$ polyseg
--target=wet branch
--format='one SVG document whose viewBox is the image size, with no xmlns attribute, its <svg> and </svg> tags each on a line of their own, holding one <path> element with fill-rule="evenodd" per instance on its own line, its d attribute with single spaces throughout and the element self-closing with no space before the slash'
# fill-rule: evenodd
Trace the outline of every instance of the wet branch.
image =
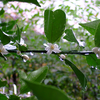
<svg viewBox="0 0 100 100">
<path fill-rule="evenodd" d="M 90 51 L 83 51 L 71 50 L 66 51 L 68 50 L 64 51 L 59 52 L 61 53 L 57 53 L 58 54 L 76 54 L 83 55 L 94 54 L 94 52 Z M 21 53 L 31 53 L 29 52 L 36 53 L 47 53 L 47 51 L 45 50 L 28 50 L 26 51 L 21 51 Z M 17 53 L 17 50 L 6 50 L 10 53 Z M 56 54 L 54 52 L 51 54 Z"/>
</svg>

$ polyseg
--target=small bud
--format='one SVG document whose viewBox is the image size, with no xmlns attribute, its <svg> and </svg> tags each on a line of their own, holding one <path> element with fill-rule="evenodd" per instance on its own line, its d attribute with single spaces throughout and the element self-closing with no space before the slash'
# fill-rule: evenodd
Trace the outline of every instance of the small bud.
<svg viewBox="0 0 100 100">
<path fill-rule="evenodd" d="M 23 44 L 21 45 L 27 47 L 27 45 L 25 44 Z"/>
<path fill-rule="evenodd" d="M 61 54 L 60 57 L 61 59 L 65 59 L 66 58 L 64 54 Z"/>
<path fill-rule="evenodd" d="M 20 55 L 21 55 L 21 53 L 18 49 L 17 51 L 17 54 Z"/>
<path fill-rule="evenodd" d="M 98 47 L 94 47 L 92 50 L 93 52 L 97 54 L 98 52 L 99 47 L 98 49 Z"/>
<path fill-rule="evenodd" d="M 100 53 L 100 48 L 98 48 L 98 53 Z"/>
<path fill-rule="evenodd" d="M 29 56 L 27 55 L 22 55 L 22 56 L 25 60 L 29 60 Z"/>
</svg>

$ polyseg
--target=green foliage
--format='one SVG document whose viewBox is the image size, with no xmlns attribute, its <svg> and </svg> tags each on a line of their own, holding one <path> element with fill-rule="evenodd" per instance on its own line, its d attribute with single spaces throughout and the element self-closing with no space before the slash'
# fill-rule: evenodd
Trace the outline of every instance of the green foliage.
<svg viewBox="0 0 100 100">
<path fill-rule="evenodd" d="M 0 79 L 0 87 L 2 87 L 6 86 L 7 82 L 8 81 L 1 81 Z"/>
<path fill-rule="evenodd" d="M 8 31 L 12 30 L 13 26 L 14 27 L 18 20 L 13 20 L 11 21 L 0 23 L 0 27 L 1 26 L 3 31 L 6 32 L 10 32 Z"/>
<path fill-rule="evenodd" d="M 12 31 L 13 27 L 14 27 L 18 20 L 14 20 L 12 21 L 11 21 L 0 23 L 1 28 L 0 31 L 0 39 L 2 44 L 5 45 L 9 43 L 10 43 L 11 40 L 14 41 L 19 40 L 20 42 L 21 34 L 22 30 L 21 32 L 22 29 L 18 29 L 16 32 L 16 35 L 14 35 L 14 32 L 16 31 Z M 17 25 L 17 27 L 18 27 L 18 26 Z M 16 39 L 17 40 L 15 40 L 15 39 Z M 5 40 L 6 40 L 6 41 L 5 42 Z"/>
<path fill-rule="evenodd" d="M 18 41 L 18 43 L 20 43 L 21 35 L 23 28 L 24 27 L 20 28 L 17 26 L 16 34 L 15 34 L 13 38 L 15 38 L 13 39 Z"/>
<path fill-rule="evenodd" d="M 68 65 L 72 68 L 79 80 L 83 88 L 84 90 L 87 84 L 87 80 L 85 76 L 74 64 L 70 61 L 66 59 L 65 60 L 66 65 Z"/>
<path fill-rule="evenodd" d="M 83 24 L 83 23 L 78 24 L 81 25 L 83 27 L 93 35 L 94 35 L 99 23 L 100 23 L 100 19 L 86 23 Z"/>
<path fill-rule="evenodd" d="M 22 71 L 19 71 L 20 76 L 21 80 L 23 78 L 29 80 L 31 80 L 33 82 L 34 81 L 38 82 L 42 82 L 42 81 L 45 77 L 47 73 L 48 69 L 48 67 L 46 66 L 41 68 L 40 68 L 37 70 L 29 73 L 28 76 Z M 25 93 L 29 91 L 30 90 L 24 82 L 22 82 L 20 90 L 21 93 Z"/>
<path fill-rule="evenodd" d="M 40 5 L 37 0 L 0 0 L 1 1 L 5 2 L 6 3 L 12 1 L 16 1 L 23 2 L 32 3 L 40 7 Z"/>
<path fill-rule="evenodd" d="M 19 97 L 15 95 L 10 95 L 8 100 L 20 100 L 20 97 Z"/>
<path fill-rule="evenodd" d="M 60 40 L 60 38 L 62 35 L 64 31 L 66 22 L 66 16 L 63 10 L 59 9 L 55 11 L 54 12 L 50 10 L 45 10 L 44 17 L 44 30 L 46 37 L 48 41 L 48 42 L 53 43 L 57 41 L 59 38 Z"/>
<path fill-rule="evenodd" d="M 88 54 L 90 55 L 86 55 L 86 58 L 87 62 L 90 66 L 94 66 L 95 67 L 100 66 L 100 59 L 97 58 L 95 54 Z"/>
<path fill-rule="evenodd" d="M 20 100 L 39 100 L 34 96 L 33 96 L 26 98 Z"/>
<path fill-rule="evenodd" d="M 7 97 L 3 94 L 0 93 L 0 100 L 7 100 Z"/>
<path fill-rule="evenodd" d="M 7 59 L 2 53 L 0 53 L 0 57 L 4 58 L 4 60 L 8 60 Z"/>
<path fill-rule="evenodd" d="M 0 39 L 2 44 L 5 45 L 9 43 L 10 41 L 10 37 L 7 35 L 0 29 Z M 5 42 L 5 40 L 6 40 L 6 41 Z"/>
<path fill-rule="evenodd" d="M 4 14 L 5 10 L 4 12 L 3 7 L 0 11 L 0 15 Z"/>
<path fill-rule="evenodd" d="M 64 38 L 65 39 L 71 42 L 75 42 L 79 44 L 72 30 L 70 29 L 66 29 L 65 32 L 66 34 Z"/>
<path fill-rule="evenodd" d="M 64 92 L 52 86 L 48 86 L 40 84 L 36 82 L 34 82 L 28 81 L 24 79 L 24 81 L 30 89 L 31 91 L 32 89 L 32 92 L 36 95 L 39 100 L 71 100 Z"/>
<path fill-rule="evenodd" d="M 25 46 L 18 43 L 18 49 L 21 51 L 27 51 L 27 47 L 25 47 Z"/>
<path fill-rule="evenodd" d="M 99 23 L 95 32 L 95 36 L 94 39 L 95 45 L 96 47 L 100 47 L 100 23 Z"/>
</svg>

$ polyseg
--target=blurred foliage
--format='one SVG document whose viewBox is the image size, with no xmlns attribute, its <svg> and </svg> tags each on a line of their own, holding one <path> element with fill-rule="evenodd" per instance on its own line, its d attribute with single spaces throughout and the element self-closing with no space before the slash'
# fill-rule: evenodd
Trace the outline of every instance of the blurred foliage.
<svg viewBox="0 0 100 100">
<path fill-rule="evenodd" d="M 56 86 L 57 88 L 61 89 L 67 93 L 67 94 L 72 97 L 77 99 L 75 100 L 94 100 L 98 99 L 98 95 L 100 94 L 100 84 L 99 86 L 100 80 L 100 70 L 96 67 L 87 64 L 86 58 L 85 56 L 75 55 L 66 55 L 66 59 L 67 58 L 73 62 L 85 75 L 87 79 L 87 86 L 85 90 L 83 90 L 75 74 L 69 66 L 65 65 L 64 61 L 60 60 L 57 56 L 52 54 L 49 56 L 46 54 L 42 54 L 27 53 L 28 56 L 29 54 L 30 59 L 29 61 L 25 61 L 19 56 L 14 53 L 12 54 L 8 54 L 7 56 L 8 60 L 6 61 L 5 62 L 3 58 L 0 58 L 0 78 L 3 79 L 7 80 L 8 85 L 5 86 L 9 88 L 9 90 L 12 90 L 12 84 L 14 83 L 18 86 L 18 90 L 20 87 L 19 82 L 19 75 L 18 70 L 22 70 L 27 74 L 41 67 L 48 66 L 50 70 L 49 70 L 47 75 L 43 82 L 44 84 Z M 34 6 L 31 4 L 27 7 L 31 6 L 33 7 L 23 9 L 20 5 L 22 5 L 22 4 L 18 2 L 7 3 L 6 5 L 2 5 L 0 8 L 1 8 L 0 15 L 0 23 L 4 23 L 0 25 L 0 27 L 7 25 L 8 26 L 3 29 L 6 33 L 10 35 L 9 37 L 13 40 L 10 36 L 12 35 L 12 33 L 18 29 L 17 25 L 21 28 L 22 26 L 23 28 L 22 34 L 21 36 L 24 40 L 27 45 L 29 50 L 35 50 L 44 49 L 44 48 L 43 44 L 48 42 L 47 41 L 43 31 L 43 25 L 44 27 L 43 21 L 44 9 L 48 8 L 52 10 L 56 9 L 55 5 L 57 1 L 53 0 L 45 1 L 47 0 L 43 0 L 40 2 L 41 8 Z M 94 7 L 94 6 L 98 4 L 96 0 L 96 4 L 93 0 L 90 2 L 86 0 L 84 2 L 86 6 L 85 7 L 81 7 L 81 5 L 69 0 L 62 0 L 63 2 L 62 4 L 58 4 L 59 9 L 61 9 L 65 12 L 67 17 L 66 21 L 67 21 L 66 25 L 66 29 L 68 28 L 73 30 L 78 41 L 86 45 L 84 47 L 80 47 L 76 44 L 78 43 L 69 42 L 63 39 L 61 39 L 58 43 L 62 50 L 88 50 L 92 51 L 91 50 L 94 46 L 93 39 L 94 41 L 93 35 L 89 33 L 84 29 L 81 27 L 76 25 L 77 23 L 88 22 L 98 19 L 99 15 L 99 14 Z M 13 22 L 12 24 L 13 20 L 18 21 L 16 26 Z M 66 3 L 70 3 L 73 5 L 71 6 Z M 48 3 L 50 4 L 46 6 L 47 2 Z M 9 20 L 11 24 L 9 26 Z M 26 5 L 25 2 L 23 5 Z M 74 4 L 74 8 L 72 7 Z M 100 8 L 98 5 L 98 9 Z M 77 3 L 78 0 L 76 0 Z M 10 14 L 9 12 L 10 9 Z M 18 91 L 19 94 L 19 90 Z"/>
</svg>

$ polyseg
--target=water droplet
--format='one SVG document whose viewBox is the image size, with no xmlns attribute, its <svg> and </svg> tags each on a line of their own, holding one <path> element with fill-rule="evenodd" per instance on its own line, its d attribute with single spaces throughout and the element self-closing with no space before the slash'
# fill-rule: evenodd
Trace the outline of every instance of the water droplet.
<svg viewBox="0 0 100 100">
<path fill-rule="evenodd" d="M 59 57 L 61 61 L 65 61 L 60 57 Z"/>
<path fill-rule="evenodd" d="M 31 51 L 30 54 L 32 57 L 34 55 Z"/>
<path fill-rule="evenodd" d="M 100 55 L 96 54 L 96 57 L 99 58 L 99 56 Z"/>
<path fill-rule="evenodd" d="M 96 70 L 99 68 L 95 67 Z"/>
<path fill-rule="evenodd" d="M 26 33 L 26 31 L 22 32 L 25 33 Z"/>
<path fill-rule="evenodd" d="M 91 66 L 91 68 L 94 68 L 94 66 Z"/>
<path fill-rule="evenodd" d="M 43 52 L 40 54 L 45 54 Z"/>
<path fill-rule="evenodd" d="M 89 53 L 87 53 L 84 55 L 89 55 Z"/>
<path fill-rule="evenodd" d="M 23 58 L 23 62 L 26 62 L 25 58 L 24 60 Z"/>
</svg>

